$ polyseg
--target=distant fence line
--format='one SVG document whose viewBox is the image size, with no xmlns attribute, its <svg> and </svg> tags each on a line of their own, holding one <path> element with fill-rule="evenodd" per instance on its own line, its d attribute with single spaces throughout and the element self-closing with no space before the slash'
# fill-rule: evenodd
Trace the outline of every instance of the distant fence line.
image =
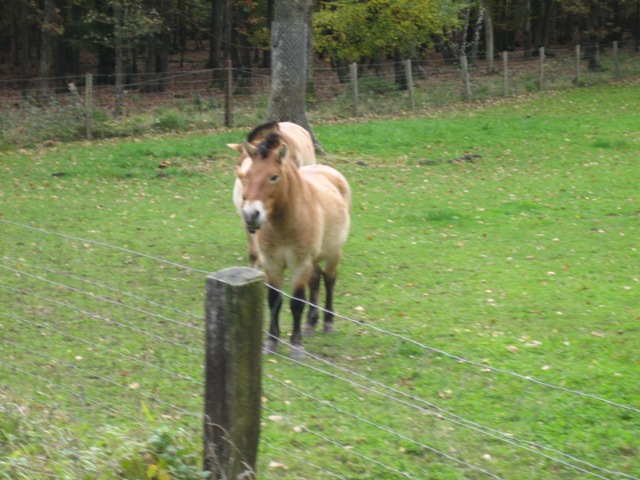
<svg viewBox="0 0 640 480">
<path fill-rule="evenodd" d="M 347 69 L 313 68 L 308 86 L 308 113 L 313 122 L 321 122 L 324 110 L 331 110 L 331 119 L 337 116 L 356 117 L 374 114 L 397 114 L 399 110 L 410 112 L 461 101 L 470 102 L 503 97 L 544 89 L 559 89 L 640 76 L 640 54 L 632 49 L 621 49 L 617 42 L 586 51 L 579 45 L 571 48 L 555 49 L 541 48 L 534 52 L 503 52 L 495 58 L 469 58 L 464 55 L 454 59 L 406 60 L 402 63 L 362 64 L 351 63 Z M 270 86 L 270 69 L 240 69 L 227 62 L 223 68 L 146 75 L 140 74 L 130 75 L 116 89 L 113 75 L 90 74 L 67 77 L 53 77 L 42 83 L 37 79 L 12 79 L 0 81 L 0 108 L 10 111 L 22 108 L 26 104 L 36 107 L 54 104 L 75 106 L 77 114 L 85 117 L 85 137 L 91 138 L 96 111 L 111 112 L 110 116 L 133 115 L 160 107 L 212 112 L 217 110 L 221 126 L 245 125 L 242 116 L 245 111 L 265 110 Z M 37 91 L 35 85 L 49 85 L 46 94 Z"/>
</svg>

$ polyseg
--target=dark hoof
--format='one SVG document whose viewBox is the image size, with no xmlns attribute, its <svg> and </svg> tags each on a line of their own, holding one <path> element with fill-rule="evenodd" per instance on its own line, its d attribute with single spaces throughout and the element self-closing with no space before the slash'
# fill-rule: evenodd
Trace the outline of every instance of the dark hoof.
<svg viewBox="0 0 640 480">
<path fill-rule="evenodd" d="M 299 360 L 305 358 L 306 354 L 304 347 L 301 345 L 299 346 L 292 346 L 291 349 L 291 357 L 294 359 Z"/>
<path fill-rule="evenodd" d="M 332 323 L 325 323 L 324 325 L 323 332 L 326 333 L 331 333 L 335 332 L 335 325 Z"/>
<path fill-rule="evenodd" d="M 273 354 L 277 353 L 278 347 L 278 342 L 275 340 L 270 339 L 265 342 L 263 349 L 263 353 L 266 354 Z"/>
<path fill-rule="evenodd" d="M 308 336 L 313 336 L 315 333 L 315 326 L 311 324 L 308 323 L 304 325 L 303 330 L 303 335 Z"/>
</svg>

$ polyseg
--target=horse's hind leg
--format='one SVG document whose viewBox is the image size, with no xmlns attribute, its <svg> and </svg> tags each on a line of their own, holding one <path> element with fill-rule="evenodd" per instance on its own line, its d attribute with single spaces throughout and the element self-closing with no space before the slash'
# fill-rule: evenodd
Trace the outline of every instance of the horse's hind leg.
<svg viewBox="0 0 640 480">
<path fill-rule="evenodd" d="M 337 267 L 330 268 L 328 266 L 324 274 L 324 281 L 326 294 L 324 318 L 324 324 L 323 329 L 324 333 L 331 333 L 335 331 L 335 326 L 333 320 L 334 315 L 333 310 L 333 294 L 334 288 L 337 278 Z"/>
<path fill-rule="evenodd" d="M 310 304 L 307 316 L 307 321 L 303 331 L 303 335 L 313 335 L 319 318 L 319 314 L 318 307 L 320 283 L 322 275 L 321 267 L 317 264 L 314 268 L 309 284 L 310 296 Z"/>
</svg>

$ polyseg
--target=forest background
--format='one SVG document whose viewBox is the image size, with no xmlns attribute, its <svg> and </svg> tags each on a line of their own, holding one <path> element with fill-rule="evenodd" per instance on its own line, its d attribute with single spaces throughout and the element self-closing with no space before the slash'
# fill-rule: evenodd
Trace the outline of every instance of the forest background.
<svg viewBox="0 0 640 480">
<path fill-rule="evenodd" d="M 136 74 L 159 75 L 184 67 L 185 54 L 191 49 L 203 52 L 200 64 L 191 67 L 218 69 L 227 58 L 232 61 L 236 77 L 249 76 L 251 67 L 270 67 L 270 33 L 276 4 L 284 0 L 8 0 L 0 3 L 0 73 L 5 79 L 20 80 L 11 84 L 14 88 L 25 88 L 31 79 L 38 79 L 40 94 L 53 86 L 58 92 L 69 89 L 65 77 L 91 72 L 98 75 L 98 82 L 113 83 L 118 68 L 126 78 Z M 471 58 L 493 56 L 502 51 L 522 51 L 526 55 L 535 55 L 539 47 L 582 45 L 590 68 L 597 69 L 597 45 L 629 42 L 637 50 L 640 44 L 640 0 L 472 0 L 464 2 L 449 0 L 376 0 L 314 1 L 306 0 L 310 30 L 308 48 L 313 59 L 328 62 L 337 73 L 351 62 L 379 64 L 383 60 L 426 59 L 436 57 L 452 60 L 464 54 Z M 165 88 L 162 82 L 149 82 L 141 87 L 142 93 Z M 177 57 L 177 64 L 168 60 Z"/>
</svg>

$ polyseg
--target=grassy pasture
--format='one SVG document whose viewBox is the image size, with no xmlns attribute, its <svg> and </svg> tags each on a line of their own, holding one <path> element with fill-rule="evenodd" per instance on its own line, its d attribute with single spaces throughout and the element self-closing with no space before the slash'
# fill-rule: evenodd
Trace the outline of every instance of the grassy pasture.
<svg viewBox="0 0 640 480">
<path fill-rule="evenodd" d="M 311 357 L 300 365 L 283 356 L 265 361 L 264 413 L 259 470 L 262 478 L 439 479 L 515 479 L 595 478 L 547 457 L 556 457 L 606 478 L 640 478 L 640 351 L 638 155 L 640 151 L 640 85 L 619 85 L 522 98 L 420 118 L 316 126 L 316 133 L 330 155 L 324 160 L 344 172 L 354 191 L 353 226 L 337 286 L 336 313 L 349 318 L 339 320 L 336 334 L 305 339 Z M 202 310 L 205 272 L 245 263 L 245 239 L 231 201 L 234 155 L 224 144 L 240 140 L 246 131 L 219 131 L 0 152 L 0 458 L 0 478 L 168 478 L 195 478 L 200 456 L 202 390 Z M 579 395 L 529 381 L 524 377 L 592 396 Z M 291 325 L 287 314 L 282 321 L 286 336 Z"/>
</svg>

